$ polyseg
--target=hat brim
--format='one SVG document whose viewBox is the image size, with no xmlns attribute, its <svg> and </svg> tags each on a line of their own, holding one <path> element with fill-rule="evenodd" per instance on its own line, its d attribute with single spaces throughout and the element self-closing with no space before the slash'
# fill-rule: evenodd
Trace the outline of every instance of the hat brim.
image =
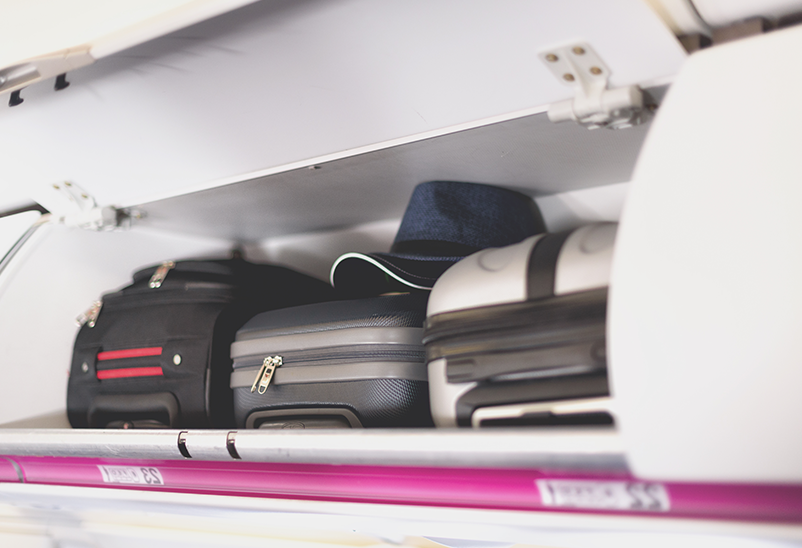
<svg viewBox="0 0 802 548">
<path fill-rule="evenodd" d="M 417 257 L 406 255 L 375 253 L 367 254 L 352 252 L 340 256 L 333 265 L 330 274 L 330 281 L 335 288 L 351 293 L 376 294 L 395 291 L 430 290 L 439 276 L 463 257 Z"/>
</svg>

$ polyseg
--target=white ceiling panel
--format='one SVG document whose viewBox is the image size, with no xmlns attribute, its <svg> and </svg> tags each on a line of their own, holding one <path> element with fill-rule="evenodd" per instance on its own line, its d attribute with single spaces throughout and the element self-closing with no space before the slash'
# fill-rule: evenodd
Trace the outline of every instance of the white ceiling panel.
<svg viewBox="0 0 802 548">
<path fill-rule="evenodd" d="M 69 180 L 89 191 L 102 204 L 132 204 L 248 178 L 256 171 L 396 139 L 404 139 L 542 105 L 570 97 L 572 90 L 557 80 L 537 58 L 539 50 L 575 39 L 588 42 L 611 69 L 613 86 L 669 80 L 686 58 L 684 52 L 670 31 L 641 0 L 539 0 L 405 0 L 273 0 L 252 4 L 115 54 L 66 75 L 71 86 L 56 93 L 50 80 L 22 89 L 22 105 L 0 108 L 0 150 L 4 150 L 0 192 L 11 203 L 35 188 Z"/>
</svg>

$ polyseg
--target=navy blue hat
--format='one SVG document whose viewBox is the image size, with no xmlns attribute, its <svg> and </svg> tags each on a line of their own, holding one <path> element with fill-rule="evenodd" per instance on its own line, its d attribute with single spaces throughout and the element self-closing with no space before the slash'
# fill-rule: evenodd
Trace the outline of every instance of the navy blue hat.
<svg viewBox="0 0 802 548">
<path fill-rule="evenodd" d="M 391 249 L 389 253 L 346 253 L 337 259 L 331 269 L 331 284 L 351 295 L 375 295 L 393 291 L 428 290 L 445 270 L 466 256 L 485 248 L 511 245 L 533 235 L 545 232 L 545 226 L 538 207 L 530 197 L 514 191 L 482 184 L 444 181 L 420 183 L 414 190 Z"/>
</svg>

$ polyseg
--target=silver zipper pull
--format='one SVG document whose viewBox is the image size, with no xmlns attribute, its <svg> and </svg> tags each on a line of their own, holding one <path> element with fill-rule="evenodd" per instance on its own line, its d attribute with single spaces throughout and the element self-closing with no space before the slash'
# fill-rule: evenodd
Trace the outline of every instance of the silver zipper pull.
<svg viewBox="0 0 802 548">
<path fill-rule="evenodd" d="M 162 284 L 167 274 L 171 269 L 175 267 L 175 261 L 166 261 L 159 266 L 152 276 L 149 282 L 149 288 L 154 289 L 159 288 Z"/>
<path fill-rule="evenodd" d="M 258 371 L 250 391 L 252 393 L 256 390 L 258 385 L 261 378 L 264 373 L 267 366 L 267 362 L 268 358 L 266 358 L 261 366 Z"/>
<path fill-rule="evenodd" d="M 273 377 L 275 369 L 283 364 L 283 360 L 281 356 L 267 356 L 264 360 L 262 365 L 258 372 L 255 380 L 250 391 L 253 392 L 258 389 L 258 394 L 264 394 L 266 391 Z"/>
<path fill-rule="evenodd" d="M 82 326 L 86 324 L 92 329 L 95 325 L 98 317 L 102 306 L 102 301 L 94 301 L 91 307 L 76 318 L 76 322 L 78 326 Z"/>
</svg>

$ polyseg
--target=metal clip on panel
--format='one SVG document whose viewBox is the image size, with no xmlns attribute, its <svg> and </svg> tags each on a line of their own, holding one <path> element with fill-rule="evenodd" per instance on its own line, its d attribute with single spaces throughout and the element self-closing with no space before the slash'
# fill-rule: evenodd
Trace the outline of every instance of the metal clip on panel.
<svg viewBox="0 0 802 548">
<path fill-rule="evenodd" d="M 111 206 L 100 206 L 90 193 L 72 181 L 65 181 L 59 183 L 34 186 L 32 196 L 36 202 L 52 213 L 52 221 L 62 223 L 67 226 L 81 228 L 96 231 L 109 231 L 129 228 L 133 220 L 141 218 L 145 213 L 127 208 L 122 209 Z"/>
</svg>

